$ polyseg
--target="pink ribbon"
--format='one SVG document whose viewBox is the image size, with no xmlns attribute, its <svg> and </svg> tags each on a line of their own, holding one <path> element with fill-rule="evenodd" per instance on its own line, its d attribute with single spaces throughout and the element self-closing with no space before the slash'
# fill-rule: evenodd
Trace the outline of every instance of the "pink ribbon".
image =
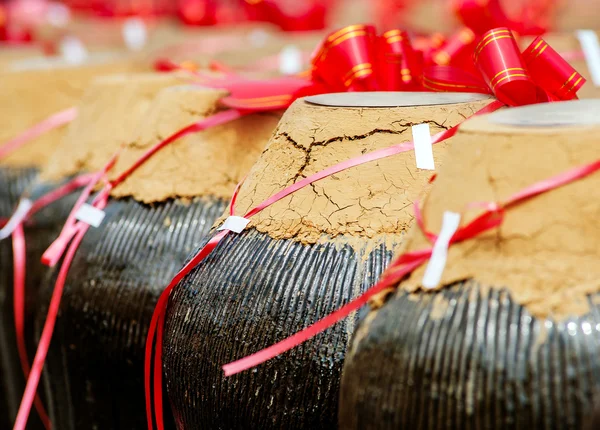
<svg viewBox="0 0 600 430">
<path fill-rule="evenodd" d="M 13 138 L 0 147 L 0 159 L 2 159 L 28 142 L 50 131 L 68 123 L 74 120 L 78 113 L 77 108 L 70 108 L 54 114 L 33 126 L 17 136 Z"/>
</svg>

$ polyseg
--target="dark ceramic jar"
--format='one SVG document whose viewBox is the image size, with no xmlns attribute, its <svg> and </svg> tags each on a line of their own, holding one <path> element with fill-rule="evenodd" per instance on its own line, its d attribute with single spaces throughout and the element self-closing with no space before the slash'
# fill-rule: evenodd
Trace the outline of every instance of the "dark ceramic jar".
<svg viewBox="0 0 600 430">
<path fill-rule="evenodd" d="M 433 290 L 422 287 L 425 264 L 403 281 L 381 307 L 374 305 L 360 323 L 345 363 L 340 400 L 340 427 L 344 429 L 580 429 L 591 413 L 594 397 L 600 386 L 599 340 L 600 336 L 598 249 L 600 230 L 593 220 L 600 209 L 598 195 L 600 176 L 597 172 L 506 209 L 500 228 L 450 246 L 441 281 Z M 585 101 L 516 108 L 466 122 L 459 132 L 421 211 L 429 231 L 439 233 L 443 211 L 460 212 L 463 226 L 483 212 L 484 206 L 472 202 L 501 202 L 527 187 L 571 169 L 599 160 L 595 135 L 600 126 L 597 117 L 598 101 Z M 414 228 L 407 238 L 406 252 L 431 247 L 420 229 Z"/>
<path fill-rule="evenodd" d="M 254 369 L 228 378 L 224 377 L 221 366 L 283 339 L 333 311 L 375 282 L 402 241 L 405 230 L 412 220 L 408 207 L 427 183 L 432 172 L 417 170 L 412 152 L 349 169 L 306 187 L 257 214 L 241 235 L 231 234 L 174 289 L 167 309 L 163 350 L 166 384 L 178 427 L 187 429 L 294 428 L 336 428 L 340 376 L 346 348 L 356 320 L 350 318 L 297 348 Z M 450 127 L 489 102 L 485 97 L 450 95 L 445 103 L 438 97 L 425 94 L 357 94 L 317 97 L 312 104 L 305 100 L 296 101 L 285 114 L 265 151 L 246 179 L 239 193 L 235 213 L 241 215 L 286 186 L 334 164 L 370 151 L 411 140 L 411 125 L 427 122 L 434 133 Z M 441 157 L 448 142 L 435 147 L 436 156 Z"/>
</svg>

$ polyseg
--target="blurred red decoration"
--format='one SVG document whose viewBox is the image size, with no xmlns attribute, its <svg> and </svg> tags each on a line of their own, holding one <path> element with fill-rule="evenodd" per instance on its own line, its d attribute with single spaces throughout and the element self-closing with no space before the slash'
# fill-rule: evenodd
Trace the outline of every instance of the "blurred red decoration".
<svg viewBox="0 0 600 430">
<path fill-rule="evenodd" d="M 19 16 L 18 9 L 15 8 L 16 4 L 13 3 L 6 6 L 0 5 L 0 42 L 15 44 L 31 42 L 33 40 L 32 33 L 27 25 L 19 23 L 20 22 L 14 18 Z"/>
<path fill-rule="evenodd" d="M 246 19 L 245 11 L 240 2 L 242 0 L 177 0 L 177 14 L 181 21 L 189 25 L 194 25 L 207 26 L 221 24 L 225 24 L 242 21 Z"/>
<path fill-rule="evenodd" d="M 544 33 L 549 29 L 558 5 L 557 0 L 522 0 L 518 1 L 486 0 L 452 0 L 452 6 L 457 16 L 465 25 L 473 30 L 476 34 L 480 35 L 493 28 L 501 27 L 507 27 L 522 35 L 536 35 Z"/>
<path fill-rule="evenodd" d="M 269 22 L 279 26 L 283 31 L 302 31 L 317 30 L 325 28 L 329 12 L 336 3 L 332 0 L 307 0 L 303 1 L 295 0 L 245 0 L 247 13 L 251 20 Z"/>
<path fill-rule="evenodd" d="M 113 17 L 129 17 L 133 16 L 150 17 L 169 15 L 175 13 L 175 4 L 174 0 L 97 0 L 88 2 L 93 4 L 91 8 L 98 16 Z"/>
</svg>

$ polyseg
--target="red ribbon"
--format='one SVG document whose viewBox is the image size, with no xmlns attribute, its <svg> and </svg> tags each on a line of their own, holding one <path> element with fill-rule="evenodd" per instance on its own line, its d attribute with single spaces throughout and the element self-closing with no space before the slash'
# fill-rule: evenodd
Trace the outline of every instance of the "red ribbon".
<svg viewBox="0 0 600 430">
<path fill-rule="evenodd" d="M 474 50 L 474 64 L 480 75 L 472 74 L 463 69 L 451 66 L 430 66 L 424 72 L 424 85 L 431 90 L 440 91 L 454 91 L 493 93 L 500 101 L 510 106 L 517 106 L 549 101 L 575 99 L 577 92 L 586 81 L 580 74 L 539 36 L 521 53 L 512 32 L 507 28 L 498 28 L 487 32 L 481 39 Z"/>
</svg>

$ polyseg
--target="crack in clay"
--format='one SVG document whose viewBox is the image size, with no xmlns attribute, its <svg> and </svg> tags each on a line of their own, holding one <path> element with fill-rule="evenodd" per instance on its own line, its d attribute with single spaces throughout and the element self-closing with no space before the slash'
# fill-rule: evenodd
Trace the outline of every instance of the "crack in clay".
<svg viewBox="0 0 600 430">
<path fill-rule="evenodd" d="M 403 134 L 408 128 L 400 130 L 380 129 L 375 129 L 367 133 L 351 136 L 339 136 L 316 142 L 310 142 L 308 149 L 299 144 L 286 132 L 281 132 L 274 137 L 275 140 L 280 136 L 286 139 L 294 147 L 304 152 L 305 154 L 305 161 L 298 171 L 295 177 L 293 178 L 292 183 L 294 183 L 300 178 L 306 178 L 303 174 L 305 169 L 310 163 L 312 151 L 316 147 L 326 146 L 332 143 L 345 140 L 352 141 L 363 140 L 371 136 L 378 134 Z"/>
<path fill-rule="evenodd" d="M 448 129 L 464 118 L 455 111 L 471 112 L 488 104 L 490 100 L 480 100 L 467 108 L 468 104 L 398 108 L 373 108 L 365 109 L 320 107 L 298 101 L 286 112 L 268 146 L 250 173 L 240 192 L 236 213 L 243 214 L 257 203 L 308 176 L 348 159 L 373 151 L 398 145 L 411 140 L 410 129 L 413 125 L 429 123 L 433 133 Z M 401 237 L 414 219 L 409 210 L 414 200 L 428 185 L 431 172 L 417 168 L 412 150 L 366 163 L 344 170 L 299 190 L 257 214 L 251 220 L 249 226 L 278 239 L 291 239 L 306 243 L 316 243 L 327 238 L 340 238 L 346 241 L 352 236 L 365 239 Z M 435 155 L 441 165 L 448 142 L 443 142 L 433 148 Z M 299 216 L 288 210 L 292 207 L 296 208 Z"/>
</svg>

